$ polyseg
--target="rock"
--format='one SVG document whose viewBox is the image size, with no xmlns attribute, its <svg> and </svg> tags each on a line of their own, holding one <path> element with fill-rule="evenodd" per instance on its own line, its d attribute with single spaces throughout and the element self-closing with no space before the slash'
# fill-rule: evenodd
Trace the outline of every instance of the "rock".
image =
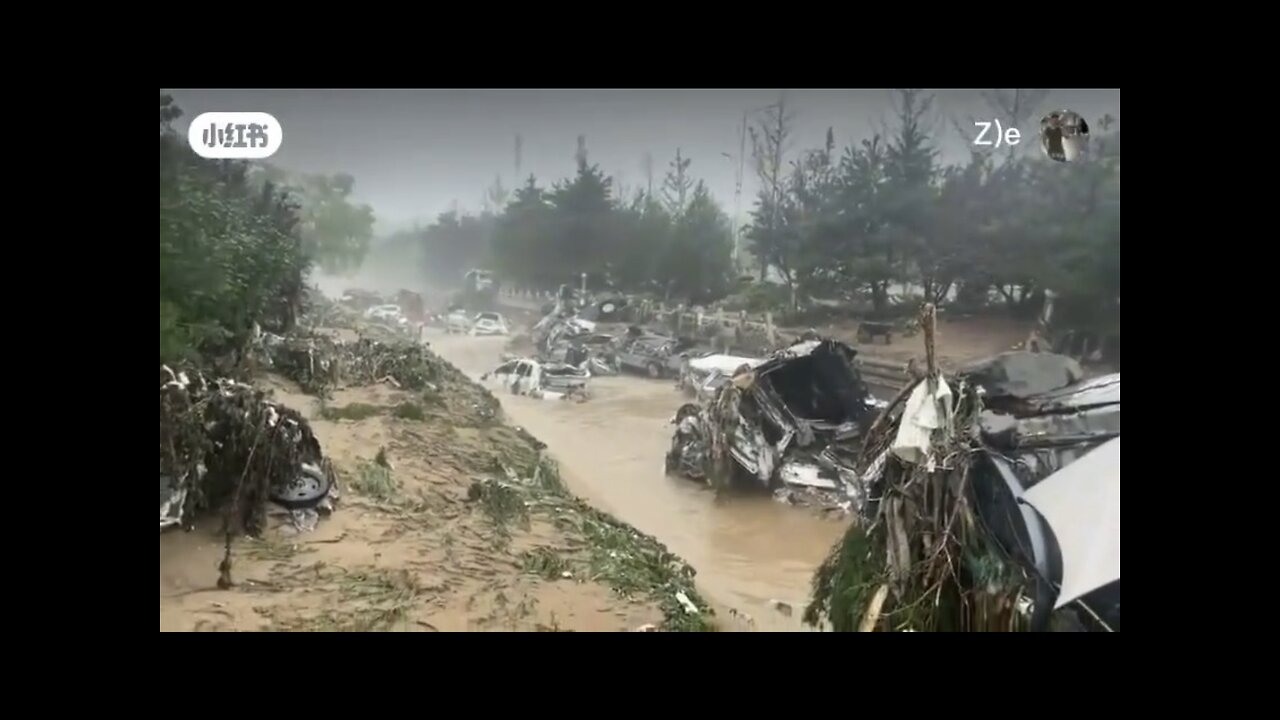
<svg viewBox="0 0 1280 720">
<path fill-rule="evenodd" d="M 793 608 L 789 603 L 776 599 L 769 601 L 773 608 L 786 617 L 791 617 L 793 613 Z"/>
</svg>

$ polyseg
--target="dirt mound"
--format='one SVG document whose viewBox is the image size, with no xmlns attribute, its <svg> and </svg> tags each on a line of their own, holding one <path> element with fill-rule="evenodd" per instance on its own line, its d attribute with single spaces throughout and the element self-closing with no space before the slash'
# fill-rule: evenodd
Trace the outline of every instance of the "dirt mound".
<svg viewBox="0 0 1280 720">
<path fill-rule="evenodd" d="M 710 611 L 693 587 L 693 570 L 653 539 L 587 505 L 564 490 L 555 467 L 531 435 L 503 423 L 494 396 L 430 353 L 436 373 L 417 391 L 387 383 L 333 390 L 327 400 L 310 402 L 297 386 L 279 376 L 266 381 L 277 397 L 303 410 L 339 475 L 344 507 L 311 533 L 299 534 L 284 523 L 269 527 L 260 540 L 242 539 L 235 542 L 237 585 L 226 591 L 215 588 L 221 541 L 210 526 L 161 538 L 161 630 L 630 630 L 650 623 L 676 631 L 710 629 Z"/>
</svg>

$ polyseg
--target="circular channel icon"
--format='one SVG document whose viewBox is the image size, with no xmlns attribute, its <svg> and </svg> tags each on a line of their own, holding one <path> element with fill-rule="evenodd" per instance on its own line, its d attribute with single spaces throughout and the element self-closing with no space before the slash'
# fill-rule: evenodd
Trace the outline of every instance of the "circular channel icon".
<svg viewBox="0 0 1280 720">
<path fill-rule="evenodd" d="M 1089 130 L 1087 122 L 1076 112 L 1069 110 L 1057 110 L 1045 115 L 1040 124 L 1041 147 L 1047 157 L 1059 162 L 1071 162 L 1083 156 L 1087 150 Z"/>
</svg>

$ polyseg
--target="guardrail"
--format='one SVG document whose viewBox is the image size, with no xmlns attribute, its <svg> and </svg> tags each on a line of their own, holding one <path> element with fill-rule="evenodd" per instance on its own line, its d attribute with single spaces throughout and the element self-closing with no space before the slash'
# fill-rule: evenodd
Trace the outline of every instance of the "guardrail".
<svg viewBox="0 0 1280 720">
<path fill-rule="evenodd" d="M 902 362 L 898 362 L 868 357 L 860 354 L 857 359 L 857 363 L 860 373 L 867 384 L 880 388 L 893 391 L 897 391 L 907 383 L 909 376 Z"/>
</svg>

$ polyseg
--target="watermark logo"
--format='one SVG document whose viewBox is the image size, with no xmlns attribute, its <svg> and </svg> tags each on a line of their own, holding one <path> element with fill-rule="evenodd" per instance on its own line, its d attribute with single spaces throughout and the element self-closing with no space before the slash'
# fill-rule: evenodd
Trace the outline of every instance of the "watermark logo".
<svg viewBox="0 0 1280 720">
<path fill-rule="evenodd" d="M 269 157 L 280 149 L 283 138 L 283 130 L 278 120 L 268 113 L 258 112 L 206 112 L 196 117 L 191 123 L 188 130 L 189 145 L 201 157 L 212 159 L 260 159 Z"/>
</svg>

